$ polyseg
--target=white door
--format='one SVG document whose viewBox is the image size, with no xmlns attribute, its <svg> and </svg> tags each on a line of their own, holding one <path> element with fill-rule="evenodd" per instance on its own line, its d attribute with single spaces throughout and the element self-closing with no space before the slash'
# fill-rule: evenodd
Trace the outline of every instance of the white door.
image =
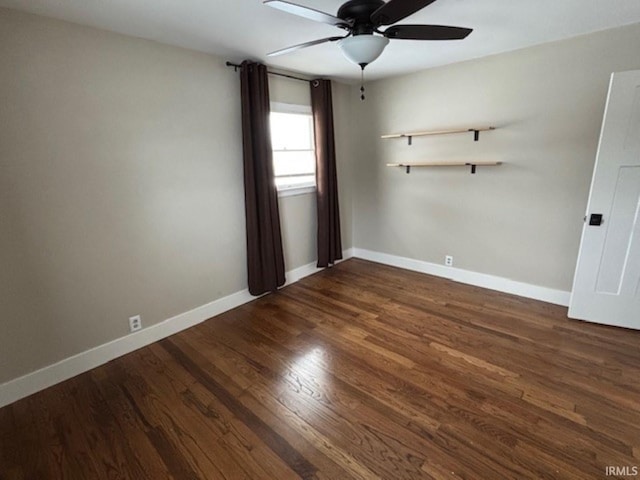
<svg viewBox="0 0 640 480">
<path fill-rule="evenodd" d="M 640 70 L 612 74 L 596 162 L 571 297 L 569 312 L 569 317 L 605 324 L 640 329 Z"/>
</svg>

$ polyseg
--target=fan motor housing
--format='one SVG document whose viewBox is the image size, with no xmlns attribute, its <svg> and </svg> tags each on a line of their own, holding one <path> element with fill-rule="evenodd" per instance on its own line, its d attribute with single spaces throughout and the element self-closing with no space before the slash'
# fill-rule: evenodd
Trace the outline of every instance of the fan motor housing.
<svg viewBox="0 0 640 480">
<path fill-rule="evenodd" d="M 343 4 L 339 9 L 337 13 L 337 17 L 344 20 L 353 20 L 352 32 L 354 35 L 363 34 L 368 34 L 373 33 L 375 26 L 370 22 L 371 14 L 386 3 L 382 0 L 350 0 Z"/>
</svg>

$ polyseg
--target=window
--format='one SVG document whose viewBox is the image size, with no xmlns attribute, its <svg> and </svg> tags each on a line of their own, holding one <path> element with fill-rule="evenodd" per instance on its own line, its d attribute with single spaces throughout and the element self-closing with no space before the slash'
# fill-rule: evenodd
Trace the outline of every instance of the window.
<svg viewBox="0 0 640 480">
<path fill-rule="evenodd" d="M 315 171 L 315 157 L 313 131 L 313 120 L 310 107 L 306 106 L 283 104 L 272 104 L 270 116 L 271 135 L 273 155 L 275 183 L 279 192 L 291 192 L 302 193 L 302 189 L 306 191 L 316 186 Z"/>
</svg>

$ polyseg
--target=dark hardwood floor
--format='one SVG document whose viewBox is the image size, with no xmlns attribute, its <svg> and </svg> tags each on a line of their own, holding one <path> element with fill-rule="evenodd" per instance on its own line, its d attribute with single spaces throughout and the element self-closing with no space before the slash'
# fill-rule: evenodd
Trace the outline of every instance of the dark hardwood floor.
<svg viewBox="0 0 640 480">
<path fill-rule="evenodd" d="M 337 479 L 571 479 L 634 478 L 606 476 L 607 466 L 640 467 L 640 332 L 567 320 L 564 308 L 353 259 L 286 288 L 0 410 L 0 479 L 289 479 L 300 478 Z"/>
</svg>

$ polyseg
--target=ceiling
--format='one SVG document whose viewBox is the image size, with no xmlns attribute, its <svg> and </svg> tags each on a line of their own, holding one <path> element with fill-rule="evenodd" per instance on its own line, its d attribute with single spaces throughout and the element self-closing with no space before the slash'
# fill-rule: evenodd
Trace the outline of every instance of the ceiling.
<svg viewBox="0 0 640 480">
<path fill-rule="evenodd" d="M 261 0 L 0 0 L 0 6 L 43 15 L 218 55 L 235 62 L 248 58 L 262 61 L 272 66 L 292 71 L 347 80 L 359 79 L 359 68 L 345 60 L 336 43 L 323 44 L 283 56 L 268 58 L 266 53 L 288 46 L 316 39 L 343 34 L 342 30 L 285 13 L 262 5 Z M 398 24 L 428 23 L 469 27 L 475 30 L 466 40 L 439 42 L 392 40 L 380 58 L 367 67 L 367 79 L 376 79 L 485 56 L 633 23 L 640 23 L 640 0 L 547 0 L 525 1 L 503 0 L 439 0 Z M 335 14 L 342 0 L 292 0 L 303 5 Z"/>
</svg>

